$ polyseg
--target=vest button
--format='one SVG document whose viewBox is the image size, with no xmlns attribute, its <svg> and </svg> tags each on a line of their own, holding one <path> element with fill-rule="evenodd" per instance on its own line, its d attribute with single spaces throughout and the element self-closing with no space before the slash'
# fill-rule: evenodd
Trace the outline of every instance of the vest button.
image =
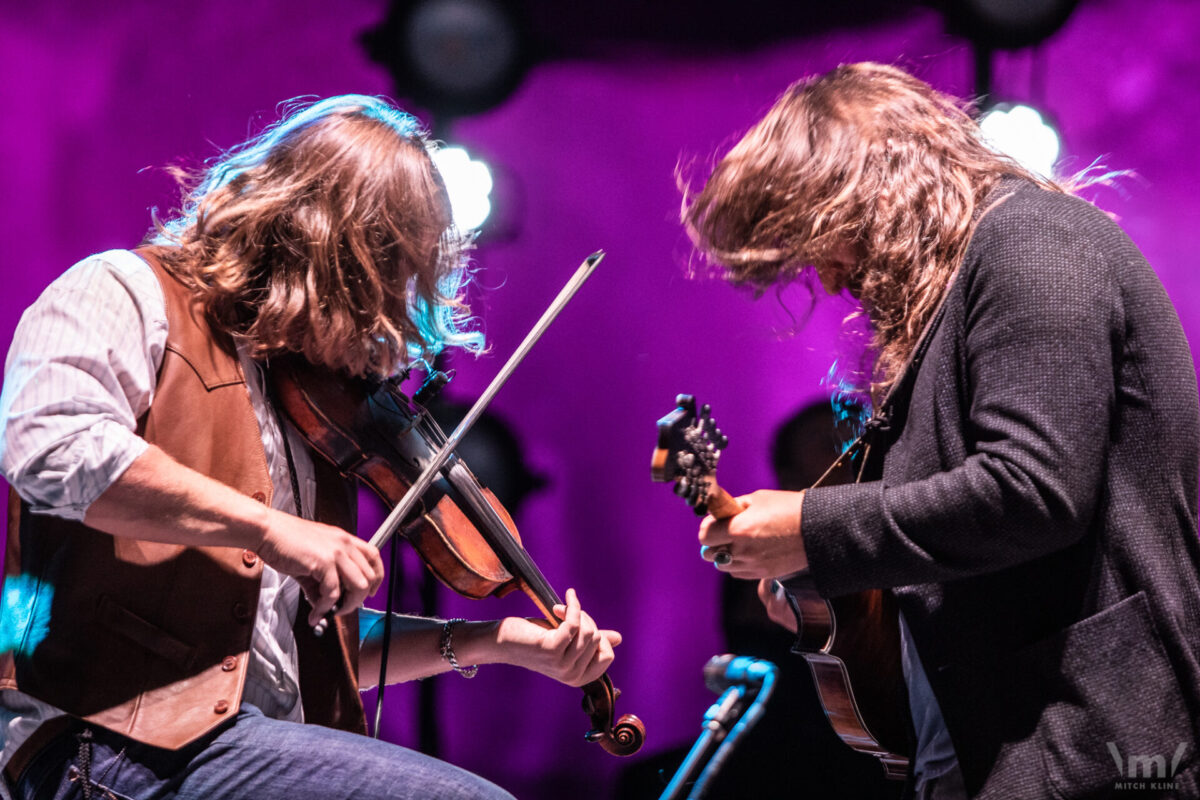
<svg viewBox="0 0 1200 800">
<path fill-rule="evenodd" d="M 225 714 L 229 709 L 229 702 L 223 699 L 216 702 L 213 708 L 213 711 L 218 714 Z"/>
<path fill-rule="evenodd" d="M 243 623 L 249 621 L 251 617 L 250 610 L 247 604 L 239 601 L 233 605 L 232 613 L 235 620 Z"/>
<path fill-rule="evenodd" d="M 251 495 L 252 499 L 261 503 L 266 503 L 266 497 L 265 493 L 261 491 L 257 491 Z"/>
<path fill-rule="evenodd" d="M 223 659 L 221 667 L 223 671 L 232 671 L 237 668 L 238 660 L 236 656 L 227 656 Z"/>
<path fill-rule="evenodd" d="M 258 557 L 252 550 L 247 549 L 242 552 L 242 559 L 245 566 L 252 567 L 257 563 Z"/>
</svg>

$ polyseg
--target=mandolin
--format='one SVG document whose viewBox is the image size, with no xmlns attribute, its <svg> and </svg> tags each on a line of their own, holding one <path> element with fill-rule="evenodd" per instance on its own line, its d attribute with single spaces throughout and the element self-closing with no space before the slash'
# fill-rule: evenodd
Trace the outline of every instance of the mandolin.
<svg viewBox="0 0 1200 800">
<path fill-rule="evenodd" d="M 874 590 L 828 599 L 820 597 L 813 586 L 794 576 L 778 576 L 788 580 L 798 625 L 797 641 L 792 649 L 807 661 L 825 714 L 840 739 L 855 750 L 876 757 L 890 779 L 903 780 L 907 774 L 909 743 L 906 691 L 901 667 L 898 619 L 894 598 L 889 592 Z M 708 405 L 698 409 L 693 396 L 678 395 L 676 409 L 658 421 L 658 442 L 652 458 L 652 480 L 673 483 L 675 491 L 700 515 L 711 513 L 718 518 L 733 517 L 744 507 L 717 483 L 716 472 L 720 454 L 729 441 L 717 427 Z"/>
</svg>

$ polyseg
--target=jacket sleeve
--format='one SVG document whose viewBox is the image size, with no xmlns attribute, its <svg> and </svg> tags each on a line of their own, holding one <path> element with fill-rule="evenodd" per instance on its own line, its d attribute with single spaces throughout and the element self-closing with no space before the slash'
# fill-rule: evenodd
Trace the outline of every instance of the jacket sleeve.
<svg viewBox="0 0 1200 800">
<path fill-rule="evenodd" d="M 1124 323 L 1120 292 L 1097 238 L 1084 235 L 1075 219 L 1020 212 L 1000 215 L 1004 222 L 980 227 L 956 291 L 964 305 L 960 346 L 968 385 L 958 391 L 952 407 L 934 409 L 934 418 L 964 425 L 965 457 L 950 469 L 896 485 L 880 481 L 810 490 L 803 506 L 802 531 L 816 588 L 827 597 L 859 590 L 944 581 L 995 571 L 1068 546 L 1084 535 L 1095 513 L 1115 401 L 1114 363 L 1119 356 Z"/>
</svg>

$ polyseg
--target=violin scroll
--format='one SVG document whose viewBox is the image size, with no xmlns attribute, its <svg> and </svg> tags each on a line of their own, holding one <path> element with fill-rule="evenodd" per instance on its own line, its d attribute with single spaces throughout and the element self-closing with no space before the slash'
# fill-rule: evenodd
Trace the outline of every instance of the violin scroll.
<svg viewBox="0 0 1200 800">
<path fill-rule="evenodd" d="M 587 740 L 598 744 L 609 754 L 622 757 L 634 754 L 641 748 L 645 738 L 645 726 L 635 714 L 624 714 L 613 724 L 615 698 L 620 694 L 607 674 L 598 679 L 581 687 L 584 694 L 582 705 L 595 727 L 584 735 Z"/>
</svg>

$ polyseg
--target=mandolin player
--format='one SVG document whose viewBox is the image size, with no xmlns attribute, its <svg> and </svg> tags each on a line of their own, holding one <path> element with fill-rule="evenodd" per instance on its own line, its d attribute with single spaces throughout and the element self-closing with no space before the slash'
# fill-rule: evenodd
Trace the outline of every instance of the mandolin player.
<svg viewBox="0 0 1200 800">
<path fill-rule="evenodd" d="M 799 628 L 786 596 L 768 590 L 765 581 L 782 576 L 785 589 L 811 585 L 824 599 L 883 588 L 895 598 L 912 743 L 908 779 L 915 798 L 1090 798 L 1131 796 L 1200 797 L 1200 636 L 1200 541 L 1196 538 L 1200 437 L 1195 368 L 1175 310 L 1146 259 L 1109 216 L 1073 194 L 1087 178 L 1059 181 L 1035 175 L 989 148 L 962 105 L 895 67 L 860 62 L 796 83 L 724 156 L 697 189 L 686 188 L 682 220 L 699 252 L 733 283 L 764 289 L 796 279 L 810 266 L 825 290 L 855 297 L 870 320 L 870 374 L 840 376 L 874 404 L 856 453 L 859 482 L 799 491 L 757 491 L 740 498 L 744 511 L 700 523 L 702 555 L 736 578 L 764 580 L 762 595 L 777 622 Z"/>
<path fill-rule="evenodd" d="M 482 347 L 461 299 L 466 239 L 454 232 L 445 188 L 431 160 L 431 145 L 413 117 L 376 98 L 349 95 L 291 108 L 283 120 L 215 160 L 190 186 L 179 214 L 159 225 L 138 251 L 114 250 L 85 259 L 56 280 L 24 315 L 8 358 L 0 407 L 0 458 L 11 497 L 0 657 L 0 729 L 5 797 L 169 797 L 194 799 L 511 798 L 502 788 L 449 764 L 367 736 L 358 680 L 381 674 L 381 615 L 359 608 L 384 578 L 379 552 L 353 534 L 354 496 L 346 482 L 280 420 L 264 386 L 263 365 L 280 353 L 300 354 L 312 364 L 354 376 L 390 377 L 412 360 L 429 359 L 444 346 Z M 514 617 L 488 623 L 395 616 L 385 678 L 392 683 L 454 670 L 471 677 L 479 663 L 514 663 L 576 686 L 603 675 L 621 636 L 597 626 L 569 590 L 556 629 Z M 337 606 L 332 629 L 319 639 L 311 628 Z"/>
</svg>

